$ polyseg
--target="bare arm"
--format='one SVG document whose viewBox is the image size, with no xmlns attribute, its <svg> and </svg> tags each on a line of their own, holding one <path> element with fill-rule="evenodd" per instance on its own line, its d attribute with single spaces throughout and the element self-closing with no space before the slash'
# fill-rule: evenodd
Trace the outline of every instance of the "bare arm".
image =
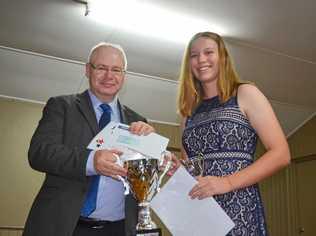
<svg viewBox="0 0 316 236">
<path fill-rule="evenodd" d="M 270 104 L 266 98 L 255 86 L 247 84 L 240 87 L 238 93 L 239 104 L 241 109 L 245 114 L 254 128 L 267 151 L 250 166 L 240 171 L 233 174 L 229 177 L 234 190 L 235 189 L 245 187 L 256 183 L 270 176 L 285 166 L 289 164 L 290 160 L 290 154 L 287 142 L 283 132 Z"/>
<path fill-rule="evenodd" d="M 290 154 L 287 142 L 279 123 L 275 115 L 271 106 L 266 98 L 255 86 L 247 84 L 240 87 L 238 93 L 238 98 L 240 109 L 246 116 L 257 133 L 267 151 L 251 165 L 226 177 L 207 176 L 198 178 L 199 183 L 195 185 L 189 194 L 193 199 L 195 198 L 202 199 L 211 196 L 226 193 L 238 189 L 252 185 L 270 176 L 285 166 L 289 164 L 290 160 Z"/>
</svg>

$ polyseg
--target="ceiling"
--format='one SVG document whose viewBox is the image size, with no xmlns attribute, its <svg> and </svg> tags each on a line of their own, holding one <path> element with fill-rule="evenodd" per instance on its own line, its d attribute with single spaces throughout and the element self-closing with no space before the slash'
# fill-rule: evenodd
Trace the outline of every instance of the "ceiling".
<svg viewBox="0 0 316 236">
<path fill-rule="evenodd" d="M 121 30 L 120 27 L 112 28 L 84 16 L 85 8 L 83 4 L 70 0 L 2 0 L 0 11 L 0 67 L 2 74 L 0 81 L 0 95 L 17 97 L 45 102 L 49 96 L 80 91 L 87 86 L 83 73 L 83 65 L 91 47 L 101 41 L 108 41 L 122 45 L 127 53 L 129 82 L 121 95 L 123 101 L 151 119 L 172 123 L 178 123 L 175 107 L 177 80 L 185 44 L 172 42 L 147 36 L 138 36 L 133 33 Z M 316 1 L 312 0 L 297 1 L 281 0 L 172 0 L 145 0 L 163 8 L 195 17 L 202 18 L 223 28 L 223 35 L 241 78 L 255 82 L 272 103 L 283 128 L 288 135 L 292 133 L 313 116 L 316 110 L 316 28 Z M 105 9 L 104 14 L 112 10 Z"/>
</svg>

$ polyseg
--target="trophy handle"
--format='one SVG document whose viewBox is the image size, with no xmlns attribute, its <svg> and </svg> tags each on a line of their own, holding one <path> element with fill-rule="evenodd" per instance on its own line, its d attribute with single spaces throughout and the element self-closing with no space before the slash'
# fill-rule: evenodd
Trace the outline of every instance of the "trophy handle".
<svg viewBox="0 0 316 236">
<path fill-rule="evenodd" d="M 122 176 L 118 175 L 117 174 L 118 179 L 122 182 L 125 190 L 124 191 L 124 195 L 128 195 L 130 192 L 130 188 L 128 183 Z"/>
<path fill-rule="evenodd" d="M 124 195 L 128 195 L 130 192 L 130 188 L 128 183 L 126 179 L 119 175 L 117 175 L 118 179 L 122 182 L 125 190 L 124 191 Z M 118 155 L 114 153 L 113 155 L 117 158 L 116 163 L 117 164 L 121 166 L 122 167 L 124 166 L 122 161 Z"/>
<path fill-rule="evenodd" d="M 166 158 L 167 157 L 169 157 L 169 159 L 168 159 L 165 167 L 163 171 L 158 180 L 157 186 L 157 190 L 155 191 L 159 192 L 160 190 L 160 188 L 161 182 L 166 173 L 168 172 L 171 166 L 172 161 L 171 160 L 171 153 L 168 151 L 164 151 L 162 154 L 159 165 L 161 166 Z"/>
</svg>

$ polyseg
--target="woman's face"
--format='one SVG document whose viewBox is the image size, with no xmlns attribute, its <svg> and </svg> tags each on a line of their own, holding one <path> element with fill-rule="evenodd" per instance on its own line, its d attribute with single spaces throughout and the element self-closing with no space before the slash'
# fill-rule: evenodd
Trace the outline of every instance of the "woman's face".
<svg viewBox="0 0 316 236">
<path fill-rule="evenodd" d="M 205 37 L 202 37 L 195 40 L 192 44 L 190 52 L 190 62 L 191 70 L 195 78 L 201 82 L 202 86 L 209 83 L 212 83 L 218 79 L 219 75 L 219 56 L 218 47 L 217 43 L 213 40 Z"/>
</svg>

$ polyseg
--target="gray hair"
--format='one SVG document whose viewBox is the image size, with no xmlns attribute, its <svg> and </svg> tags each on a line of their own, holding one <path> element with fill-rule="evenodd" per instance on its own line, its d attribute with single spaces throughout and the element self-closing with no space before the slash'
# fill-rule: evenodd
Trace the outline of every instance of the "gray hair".
<svg viewBox="0 0 316 236">
<path fill-rule="evenodd" d="M 126 72 L 127 68 L 127 58 L 123 48 L 119 45 L 118 44 L 114 44 L 106 42 L 100 42 L 91 49 L 88 57 L 88 61 L 89 63 L 93 54 L 98 48 L 103 47 L 111 47 L 120 51 L 122 55 L 124 63 L 124 69 Z"/>
</svg>

